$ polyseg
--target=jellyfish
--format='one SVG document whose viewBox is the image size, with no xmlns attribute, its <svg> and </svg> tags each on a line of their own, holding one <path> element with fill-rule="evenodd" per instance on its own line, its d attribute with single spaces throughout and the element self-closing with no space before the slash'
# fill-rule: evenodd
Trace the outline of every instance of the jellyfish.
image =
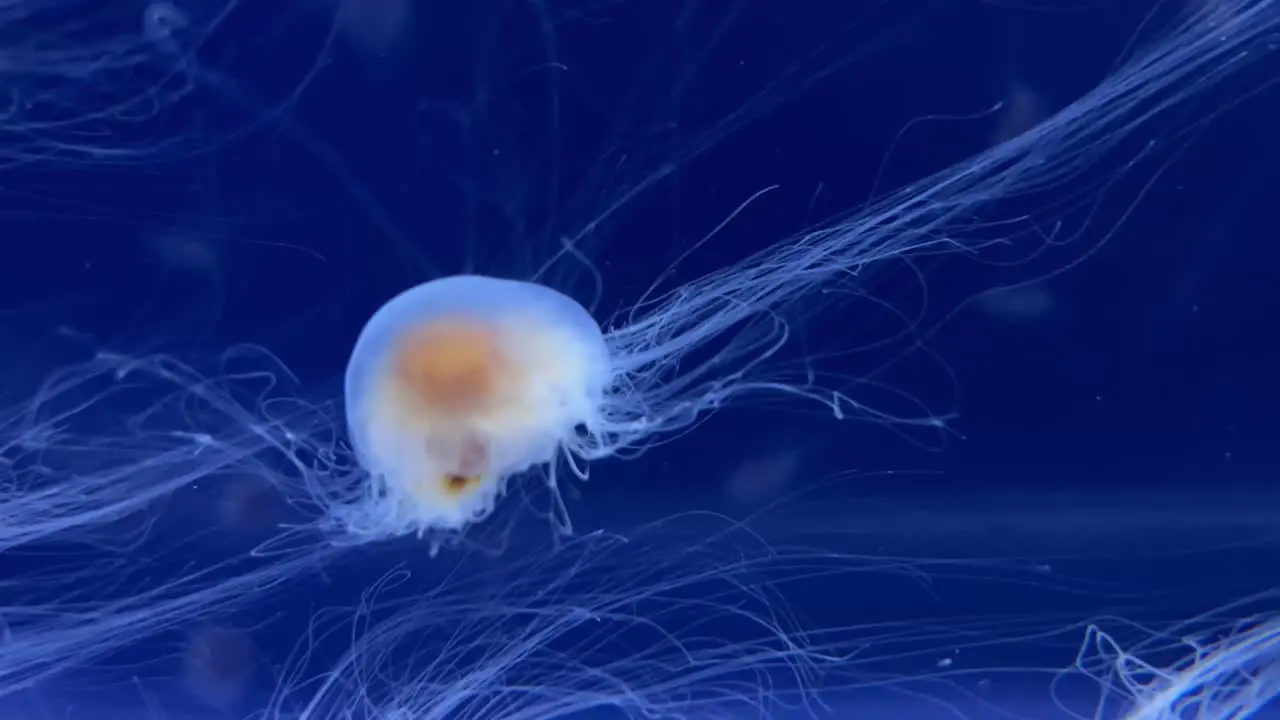
<svg viewBox="0 0 1280 720">
<path fill-rule="evenodd" d="M 355 534 L 393 535 L 408 532 L 460 531 L 491 514 L 509 479 L 536 467 L 554 468 L 561 452 L 583 452 L 583 443 L 606 432 L 609 410 L 604 401 L 613 378 L 613 360 L 600 328 L 586 309 L 564 294 L 537 283 L 462 274 L 430 281 L 395 296 L 371 317 L 356 342 L 345 375 L 347 430 L 357 456 L 370 477 L 368 502 L 347 513 L 348 527 Z"/>
</svg>

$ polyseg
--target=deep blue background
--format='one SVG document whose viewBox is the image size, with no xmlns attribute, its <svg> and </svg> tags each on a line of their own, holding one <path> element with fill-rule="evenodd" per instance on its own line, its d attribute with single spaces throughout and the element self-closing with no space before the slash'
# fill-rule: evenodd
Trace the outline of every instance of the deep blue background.
<svg viewBox="0 0 1280 720">
<path fill-rule="evenodd" d="M 130 125 L 146 159 L 16 167 L 4 181 L 0 211 L 7 261 L 0 270 L 0 303 L 15 370 L 5 398 L 19 402 L 42 370 L 95 348 L 209 358 L 233 343 L 261 343 L 293 370 L 310 397 L 332 395 L 356 333 L 377 305 L 414 283 L 461 270 L 527 277 L 571 237 L 604 277 L 601 298 L 579 262 L 560 261 L 547 277 L 608 320 L 755 191 L 777 185 L 670 275 L 673 287 L 979 152 L 997 140 L 1015 105 L 1029 98 L 1048 114 L 1100 81 L 1135 37 L 1140 44 L 1181 11 L 1180 4 L 1036 8 L 953 1 L 880 8 L 873 3 L 704 3 L 658 1 L 576 8 L 497 3 L 417 8 L 402 30 L 373 45 L 354 31 L 349 9 L 248 2 L 221 19 L 215 6 L 181 7 L 192 21 L 178 56 L 157 49 L 153 63 L 178 67 L 190 90 L 157 115 Z M 1166 591 L 1157 615 L 1182 616 L 1273 585 L 1274 479 L 1279 466 L 1274 315 L 1280 304 L 1272 246 L 1280 96 L 1266 91 L 1217 119 L 1184 152 L 1159 154 L 1111 188 L 1090 224 L 1069 212 L 1063 224 L 1080 232 L 1071 244 L 1028 262 L 999 267 L 979 261 L 929 258 L 867 274 L 865 291 L 914 319 L 918 334 L 872 349 L 871 341 L 900 334 L 905 323 L 865 297 L 822 313 L 802 332 L 814 356 L 860 348 L 818 364 L 831 376 L 874 379 L 895 390 L 857 397 L 889 412 L 946 415 L 948 430 L 833 420 L 821 407 L 787 403 L 727 410 L 692 433 L 631 463 L 603 463 L 569 505 L 581 529 L 619 529 L 684 509 L 744 514 L 784 492 L 799 492 L 792 510 L 777 513 L 775 532 L 821 529 L 848 534 L 851 551 L 1018 557 L 1054 570 Z M 957 588 L 941 602 L 834 587 L 797 600 L 826 623 L 896 610 L 927 615 L 1067 606 L 1088 618 L 1088 603 Z M 1266 81 L 1280 66 L 1272 58 L 1181 109 L 1194 117 Z M 780 489 L 745 505 L 731 498 L 733 477 L 761 466 Z M 294 627 L 258 635 L 264 658 L 279 655 Z M 659 170 L 660 182 L 592 224 Z M 1150 124 L 1151 137 L 1191 123 L 1182 116 Z M 1030 216 L 1045 226 L 1060 218 L 1035 206 Z M 1033 252 L 1038 238 L 1023 229 L 1015 240 Z M 1070 652 L 1035 662 L 1070 663 Z M 1025 317 L 1010 308 L 1039 302 Z"/>
</svg>

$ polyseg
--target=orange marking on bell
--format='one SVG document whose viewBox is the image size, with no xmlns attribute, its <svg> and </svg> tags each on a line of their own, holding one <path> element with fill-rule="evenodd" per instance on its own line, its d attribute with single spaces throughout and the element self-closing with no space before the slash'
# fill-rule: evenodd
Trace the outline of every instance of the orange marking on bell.
<svg viewBox="0 0 1280 720">
<path fill-rule="evenodd" d="M 452 414 L 462 414 L 482 410 L 495 394 L 505 370 L 505 364 L 497 339 L 492 331 L 479 323 L 460 321 L 442 321 L 423 326 L 408 333 L 397 350 L 394 364 L 396 377 L 429 409 Z"/>
</svg>

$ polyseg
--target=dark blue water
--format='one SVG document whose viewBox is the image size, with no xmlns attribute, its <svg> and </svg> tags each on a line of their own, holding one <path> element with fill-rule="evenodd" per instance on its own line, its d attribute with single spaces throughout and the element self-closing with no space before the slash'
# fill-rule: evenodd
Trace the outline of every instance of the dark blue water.
<svg viewBox="0 0 1280 720">
<path fill-rule="evenodd" d="M 1111 3 L 430 2 L 351 0 L 116 5 L 38 0 L 0 15 L 10 48 L 0 205 L 6 539 L 0 558 L 0 704 L 10 718 L 887 718 L 1250 717 L 1276 689 L 1277 551 L 1277 290 L 1271 223 L 1276 188 L 1280 6 L 1265 0 Z M 573 534 L 553 533 L 546 483 L 527 477 L 490 518 L 439 550 L 415 535 L 352 546 L 315 527 L 325 507 L 303 489 L 354 472 L 343 423 L 341 377 L 359 330 L 384 301 L 418 283 L 460 272 L 539 280 L 585 305 L 605 328 L 625 325 L 648 291 L 671 292 L 812 230 L 846 225 L 857 238 L 929 237 L 910 252 L 886 253 L 774 308 L 791 335 L 762 367 L 776 383 L 842 392 L 842 420 L 825 403 L 787 393 L 747 393 L 638 455 L 592 462 L 589 482 L 560 481 Z M 1172 674 L 1243 636 L 1263 639 L 1219 680 L 1255 687 L 1251 706 L 1186 701 L 1170 714 L 1125 714 L 1176 685 Z M 1038 132 L 1019 162 L 929 202 L 942 219 L 893 223 L 980 154 Z M 105 499 L 169 488 L 109 517 L 88 519 L 97 501 L 77 478 L 96 478 Z M 1079 115 L 1094 88 L 1118 76 L 1132 81 L 1105 101 L 1129 115 Z M 1195 73 L 1129 63 L 1184 52 Z M 681 368 L 712 359 L 715 343 L 684 358 Z"/>
</svg>

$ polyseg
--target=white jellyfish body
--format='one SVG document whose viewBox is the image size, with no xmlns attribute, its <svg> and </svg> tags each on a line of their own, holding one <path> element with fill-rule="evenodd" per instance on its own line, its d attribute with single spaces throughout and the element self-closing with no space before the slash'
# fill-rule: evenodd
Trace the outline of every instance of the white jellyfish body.
<svg viewBox="0 0 1280 720">
<path fill-rule="evenodd" d="M 613 373 L 602 334 L 589 312 L 574 300 L 543 285 L 481 276 L 453 276 L 421 284 L 396 296 L 377 311 L 360 334 L 347 367 L 345 385 L 347 424 L 357 459 L 370 477 L 360 501 L 340 510 L 347 530 L 363 537 L 460 530 L 488 516 L 511 477 L 536 466 L 553 465 L 563 445 L 581 429 L 597 427 L 602 400 Z"/>
</svg>

